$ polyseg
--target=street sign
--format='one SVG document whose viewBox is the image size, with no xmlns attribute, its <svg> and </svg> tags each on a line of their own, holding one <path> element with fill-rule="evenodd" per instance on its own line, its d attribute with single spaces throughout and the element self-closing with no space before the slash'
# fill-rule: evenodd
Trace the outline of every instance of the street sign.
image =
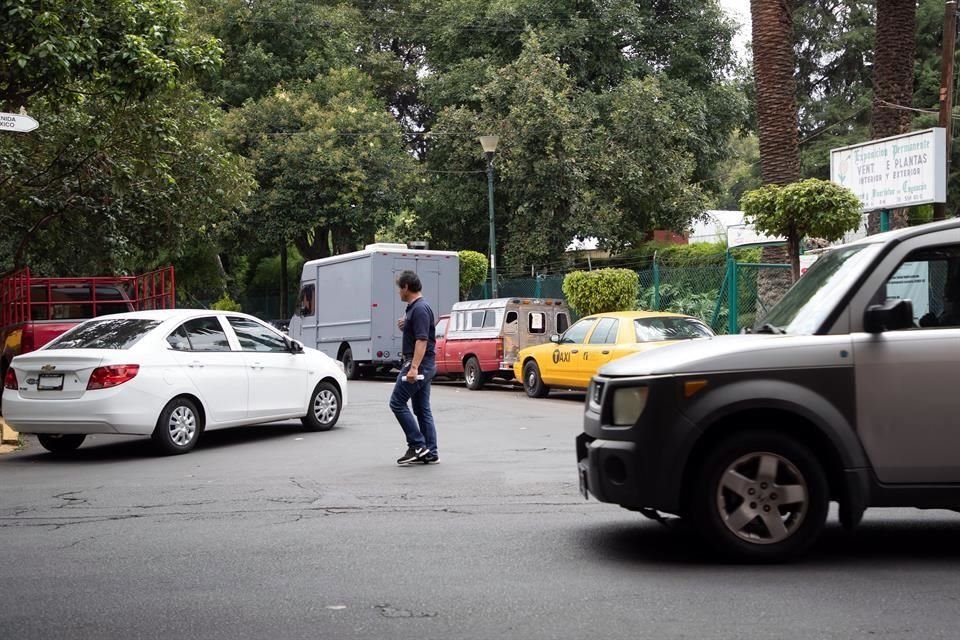
<svg viewBox="0 0 960 640">
<path fill-rule="evenodd" d="M 861 201 L 865 212 L 931 203 L 942 203 L 946 201 L 945 129 L 934 128 L 830 150 L 831 181 L 852 190 Z"/>
<path fill-rule="evenodd" d="M 29 116 L 10 113 L 0 113 L 0 131 L 15 132 L 29 132 L 35 130 L 39 126 L 37 121 Z"/>
</svg>

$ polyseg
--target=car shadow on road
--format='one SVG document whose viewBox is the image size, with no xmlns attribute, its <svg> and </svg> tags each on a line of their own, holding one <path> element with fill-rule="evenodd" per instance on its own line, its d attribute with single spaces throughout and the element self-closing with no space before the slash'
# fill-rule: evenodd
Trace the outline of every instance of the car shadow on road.
<svg viewBox="0 0 960 640">
<path fill-rule="evenodd" d="M 119 462 L 135 459 L 167 457 L 158 453 L 149 437 L 89 436 L 80 448 L 72 452 L 56 454 L 48 452 L 35 440 L 29 443 L 29 448 L 26 453 L 10 460 L 14 465 L 18 462 L 72 464 Z M 252 443 L 257 443 L 299 435 L 315 435 L 304 431 L 299 422 L 285 422 L 251 426 L 244 426 L 217 430 L 203 433 L 195 448 L 187 456 L 201 455 L 205 451 L 210 451 Z"/>
<path fill-rule="evenodd" d="M 941 517 L 910 521 L 875 520 L 863 523 L 852 532 L 847 532 L 835 522 L 829 523 L 814 547 L 799 561 L 804 567 L 874 565 L 886 561 L 900 565 L 907 562 L 914 565 L 935 564 L 939 566 L 946 564 L 960 565 L 960 515 L 953 516 L 947 511 Z M 577 539 L 585 554 L 613 564 L 639 567 L 653 565 L 700 566 L 721 566 L 731 564 L 709 552 L 693 531 L 677 520 L 666 526 L 650 521 L 641 521 L 586 527 Z"/>
</svg>

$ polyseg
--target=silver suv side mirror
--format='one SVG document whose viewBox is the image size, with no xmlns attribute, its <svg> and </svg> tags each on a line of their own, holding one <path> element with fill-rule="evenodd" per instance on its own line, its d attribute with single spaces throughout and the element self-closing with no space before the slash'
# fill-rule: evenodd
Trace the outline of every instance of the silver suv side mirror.
<svg viewBox="0 0 960 640">
<path fill-rule="evenodd" d="M 889 301 L 882 305 L 872 305 L 867 308 L 864 314 L 863 324 L 865 332 L 876 334 L 886 331 L 914 328 L 912 300 L 906 299 L 899 299 L 897 300 Z"/>
</svg>

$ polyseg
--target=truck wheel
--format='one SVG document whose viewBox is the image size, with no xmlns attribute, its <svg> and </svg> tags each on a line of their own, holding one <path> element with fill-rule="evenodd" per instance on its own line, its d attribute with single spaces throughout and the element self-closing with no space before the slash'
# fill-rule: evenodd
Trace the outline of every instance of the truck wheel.
<svg viewBox="0 0 960 640">
<path fill-rule="evenodd" d="M 483 373 L 481 370 L 479 362 L 476 357 L 469 357 L 464 366 L 464 377 L 467 388 L 471 390 L 481 390 L 485 382 Z"/>
<path fill-rule="evenodd" d="M 300 420 L 307 431 L 328 431 L 337 423 L 341 408 L 341 396 L 335 386 L 329 382 L 321 381 L 315 388 L 310 398 L 309 413 Z"/>
<path fill-rule="evenodd" d="M 690 515 L 697 531 L 706 542 L 722 555 L 747 562 L 779 562 L 798 556 L 813 544 L 823 529 L 828 510 L 829 490 L 824 470 L 809 448 L 789 436 L 773 432 L 748 431 L 734 435 L 715 446 L 698 475 L 690 497 Z"/>
<path fill-rule="evenodd" d="M 524 388 L 528 396 L 534 398 L 542 398 L 547 396 L 549 392 L 549 387 L 543 383 L 539 368 L 537 364 L 533 359 L 524 364 L 523 372 L 524 376 L 523 381 Z"/>
<path fill-rule="evenodd" d="M 355 380 L 359 378 L 359 368 L 352 355 L 352 350 L 350 347 L 346 347 L 341 353 L 340 360 L 343 364 L 346 377 L 350 380 Z"/>
<path fill-rule="evenodd" d="M 187 398 L 179 397 L 170 401 L 161 412 L 152 436 L 154 442 L 161 454 L 172 455 L 187 453 L 196 445 L 203 427 L 202 417 L 195 404 Z"/>
<path fill-rule="evenodd" d="M 39 434 L 38 439 L 40 443 L 44 448 L 53 453 L 63 453 L 76 450 L 85 440 L 85 434 Z"/>
</svg>

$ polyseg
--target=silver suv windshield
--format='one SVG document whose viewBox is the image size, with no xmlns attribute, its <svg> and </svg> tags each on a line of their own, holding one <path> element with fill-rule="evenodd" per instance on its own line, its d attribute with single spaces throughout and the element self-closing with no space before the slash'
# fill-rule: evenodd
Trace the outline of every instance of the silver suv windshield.
<svg viewBox="0 0 960 640">
<path fill-rule="evenodd" d="M 754 327 L 753 332 L 810 335 L 817 331 L 867 265 L 873 260 L 882 247 L 880 243 L 855 245 L 834 249 L 821 256 L 773 308 Z"/>
</svg>

